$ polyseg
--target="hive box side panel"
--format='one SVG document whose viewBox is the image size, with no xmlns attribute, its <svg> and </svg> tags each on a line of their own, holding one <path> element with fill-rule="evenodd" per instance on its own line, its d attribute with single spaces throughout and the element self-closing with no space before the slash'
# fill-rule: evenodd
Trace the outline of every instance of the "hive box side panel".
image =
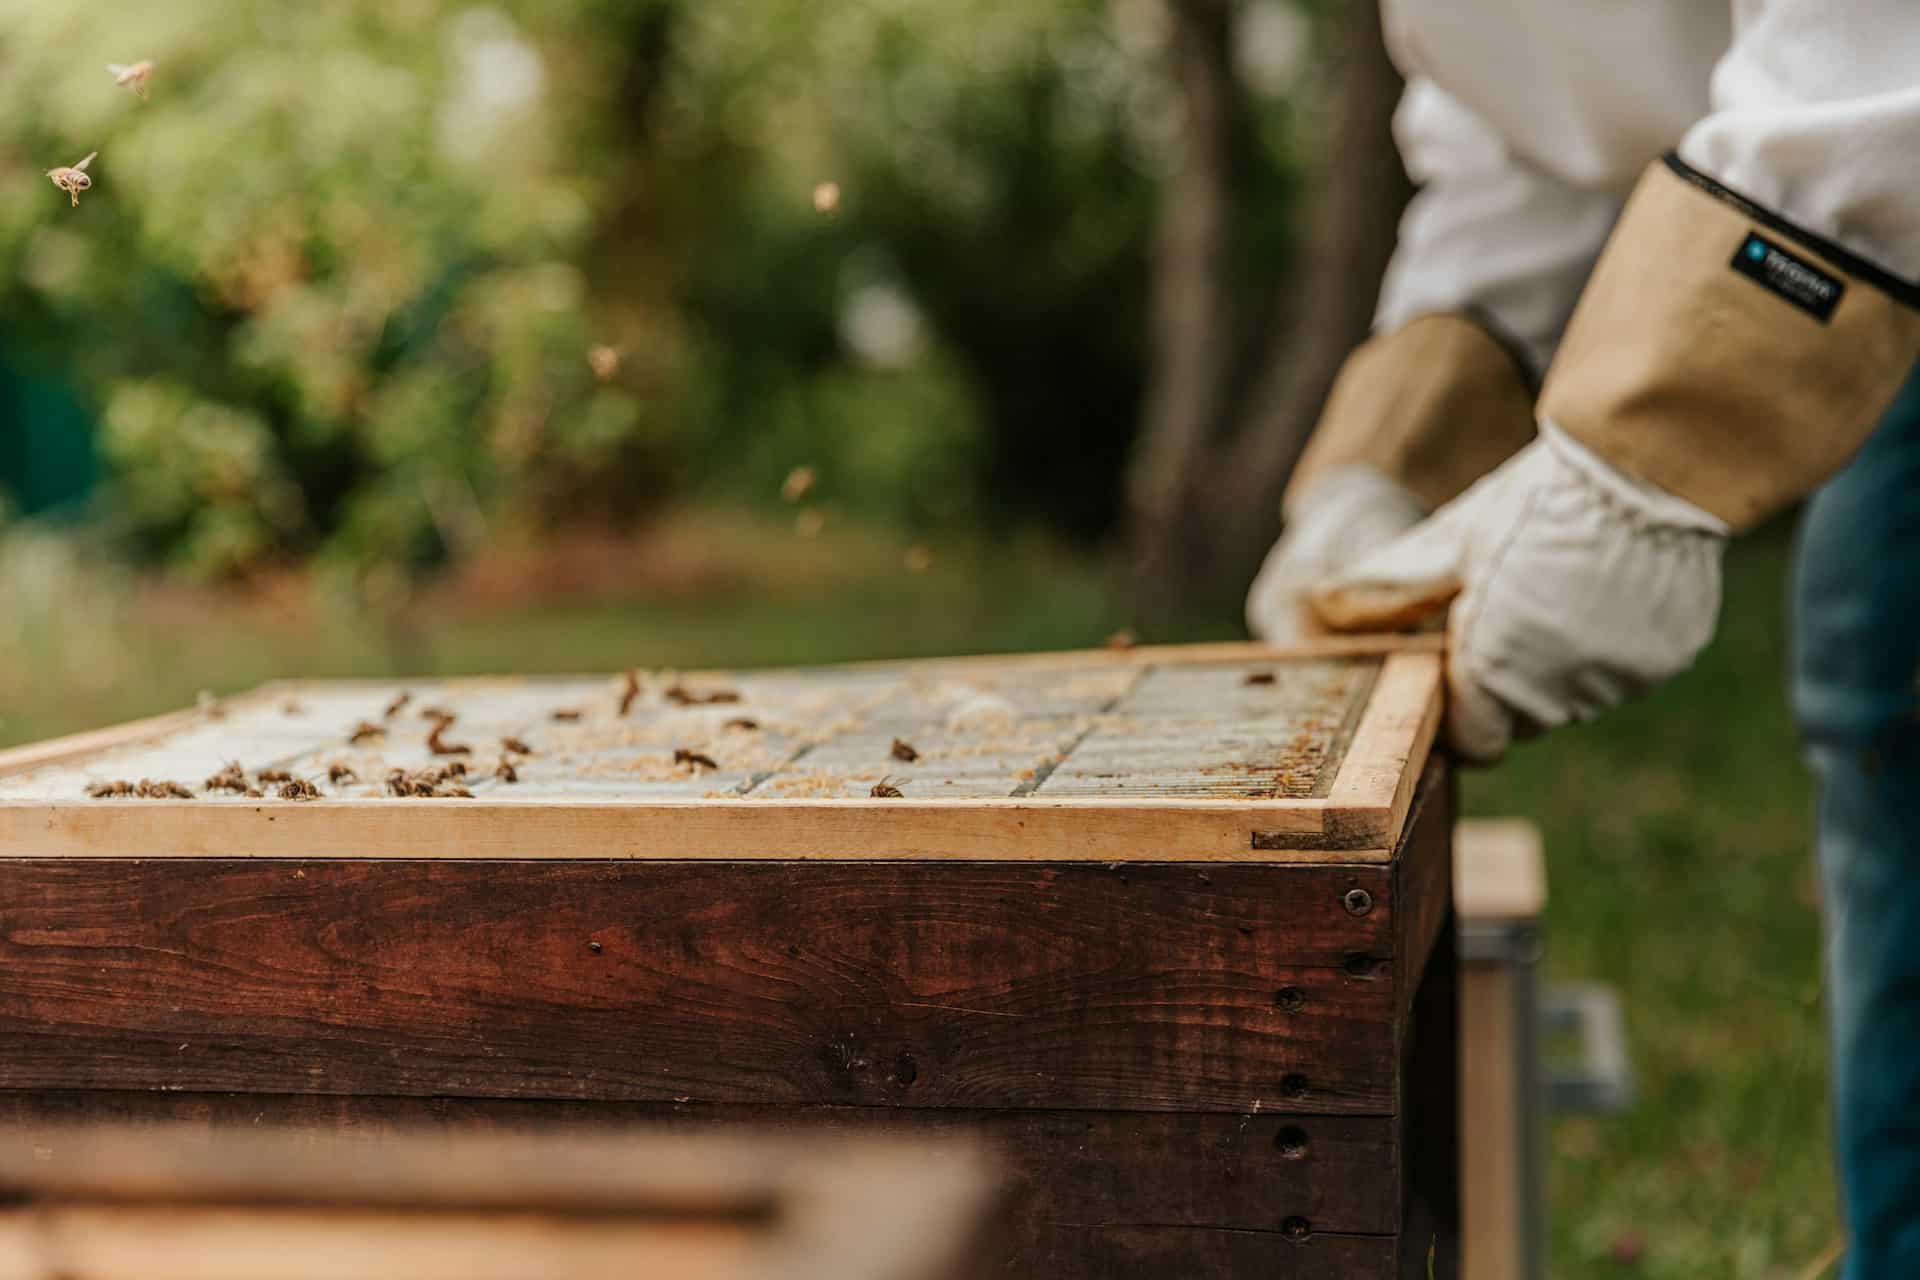
<svg viewBox="0 0 1920 1280">
<path fill-rule="evenodd" d="M 1399 978 L 1366 962 L 1395 952 L 1398 908 L 1392 867 L 1025 864 L 130 860 L 0 861 L 0 1088 L 98 1088 L 775 1103 L 1391 1114 L 1397 1107 Z M 1353 888 L 1370 895 L 1364 916 L 1343 906 Z"/>
<path fill-rule="evenodd" d="M 982 1110 L 905 1111 L 883 1108 L 829 1107 L 798 1108 L 427 1099 L 49 1091 L 0 1093 L 0 1121 L 43 1143 L 72 1123 L 193 1126 L 212 1142 L 225 1131 L 284 1125 L 314 1133 L 316 1141 L 367 1141 L 428 1131 L 458 1134 L 549 1135 L 585 1125 L 599 1139 L 633 1128 L 651 1135 L 731 1134 L 802 1139 L 978 1139 L 994 1155 L 1004 1179 L 997 1203 L 997 1233 L 1040 1234 L 1093 1224 L 1284 1232 L 1291 1220 L 1334 1235 L 1389 1235 L 1399 1219 L 1396 1189 L 1382 1173 L 1395 1163 L 1394 1123 L 1388 1118 Z"/>
</svg>

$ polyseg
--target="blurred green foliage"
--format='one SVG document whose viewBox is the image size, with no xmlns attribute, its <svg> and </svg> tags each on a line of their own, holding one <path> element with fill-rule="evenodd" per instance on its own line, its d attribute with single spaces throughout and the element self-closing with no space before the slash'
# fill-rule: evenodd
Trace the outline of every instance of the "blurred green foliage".
<svg viewBox="0 0 1920 1280">
<path fill-rule="evenodd" d="M 348 0 L 296 7 L 272 0 L 14 1 L 0 10 L 0 351 L 72 385 L 95 413 L 110 484 L 98 506 L 126 547 L 204 577 L 308 555 L 362 577 L 434 566 L 507 529 L 567 520 L 635 522 L 679 494 L 767 499 L 793 465 L 817 467 L 821 501 L 868 518 L 930 529 L 1032 518 L 1086 533 L 1109 524 L 1144 377 L 1148 271 L 1160 178 L 1177 157 L 1178 110 L 1160 69 L 1166 17 L 1157 0 L 836 0 Z M 1246 142 L 1246 253 L 1275 273 L 1290 242 L 1300 98 L 1310 94 L 1295 0 L 1251 0 L 1283 75 L 1249 80 L 1264 105 Z M 43 172 L 95 150 L 94 184 L 74 210 Z M 154 59 L 150 102 L 115 84 L 105 62 Z M 619 370 L 597 377 L 588 353 L 600 344 L 619 352 Z"/>
</svg>

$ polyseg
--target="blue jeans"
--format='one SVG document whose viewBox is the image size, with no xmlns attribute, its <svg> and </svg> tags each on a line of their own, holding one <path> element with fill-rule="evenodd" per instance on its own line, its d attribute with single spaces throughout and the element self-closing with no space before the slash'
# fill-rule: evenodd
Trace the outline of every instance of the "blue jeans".
<svg viewBox="0 0 1920 1280">
<path fill-rule="evenodd" d="M 1920 369 L 1916 371 L 1861 454 L 1811 500 L 1802 525 L 1793 586 L 1794 647 L 1793 702 L 1818 785 L 1818 841 L 1824 886 L 1835 1151 L 1850 1236 L 1845 1280 L 1920 1278 Z"/>
</svg>

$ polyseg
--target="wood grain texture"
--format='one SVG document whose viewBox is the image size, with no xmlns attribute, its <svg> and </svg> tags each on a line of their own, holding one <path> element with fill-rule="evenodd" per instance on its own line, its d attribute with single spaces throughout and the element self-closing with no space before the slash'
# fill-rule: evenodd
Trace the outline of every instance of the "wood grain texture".
<svg viewBox="0 0 1920 1280">
<path fill-rule="evenodd" d="M 1349 838 L 1325 839 L 1326 811 L 1319 801 L 1223 801 L 1047 800 L 1037 799 L 972 801 L 698 800 L 625 803 L 410 800 L 218 805 L 178 801 L 0 802 L 0 856 L 49 859 L 250 857 L 262 859 L 343 858 L 655 859 L 908 860 L 1147 861 L 1385 863 L 1387 848 L 1329 848 Z"/>
<path fill-rule="evenodd" d="M 704 1137 L 718 1132 L 808 1145 L 834 1141 L 978 1141 L 1004 1174 L 993 1220 L 995 1237 L 1094 1222 L 1282 1232 L 1290 1219 L 1304 1219 L 1316 1230 L 1347 1234 L 1389 1234 L 1399 1214 L 1398 1150 L 1393 1119 L 1262 1114 L 1237 1116 L 1069 1111 L 917 1110 L 850 1107 L 779 1107 L 533 1102 L 475 1099 L 49 1091 L 0 1093 L 0 1140 L 53 1151 L 73 1123 L 186 1127 L 199 1147 L 213 1147 L 224 1133 L 265 1125 L 290 1127 L 313 1135 L 312 1142 L 380 1149 L 383 1139 L 427 1133 L 554 1137 L 587 1129 L 598 1141 L 633 1130 L 656 1144 L 661 1137 Z M 617 1193 L 618 1178 L 588 1178 L 584 1189 L 563 1183 L 557 1192 L 598 1205 Z M 522 1180 L 518 1194 L 534 1204 L 552 1201 L 556 1188 L 530 1189 Z"/>
<path fill-rule="evenodd" d="M 69 1087 L 942 1106 L 1390 1114 L 1395 1108 L 1400 994 L 1393 971 L 1349 973 L 1350 957 L 1393 955 L 1398 910 L 1392 868 L 1055 864 L 90 860 L 0 861 L 0 1088 Z M 1368 914 L 1355 917 L 1341 903 L 1355 887 L 1371 895 Z"/>
<path fill-rule="evenodd" d="M 1329 848 L 1345 842 L 1362 849 L 1393 849 L 1401 835 L 1414 790 L 1437 734 L 1442 709 L 1443 657 L 1436 653 L 1395 653 L 1385 659 L 1369 700 L 1328 797 L 1328 820 L 1323 840 Z"/>
</svg>

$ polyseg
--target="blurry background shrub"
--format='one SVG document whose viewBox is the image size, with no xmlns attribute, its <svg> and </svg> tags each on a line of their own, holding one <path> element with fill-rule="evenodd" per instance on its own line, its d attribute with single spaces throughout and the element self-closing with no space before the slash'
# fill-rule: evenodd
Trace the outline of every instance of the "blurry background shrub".
<svg viewBox="0 0 1920 1280">
<path fill-rule="evenodd" d="M 451 0 L 172 0 L 167 4 L 16 0 L 0 9 L 0 350 L 41 400 L 8 413 L 6 433 L 44 454 L 90 436 L 103 485 L 90 509 L 138 557 L 210 579 L 309 558 L 348 577 L 428 570 L 503 534 L 566 523 L 633 524 L 677 497 L 770 501 L 791 466 L 816 466 L 822 501 L 863 518 L 921 529 L 1036 523 L 1091 538 L 1113 527 L 1150 362 L 1148 314 L 1156 203 L 1178 151 L 1182 109 L 1164 64 L 1169 18 L 1159 0 L 527 0 L 466 4 Z M 1304 11 L 1288 0 L 1247 4 L 1241 70 L 1253 111 L 1241 135 L 1235 305 L 1259 313 L 1287 259 L 1299 173 L 1296 99 L 1311 95 Z M 42 173 L 97 148 L 93 188 L 72 211 Z M 115 86 L 105 62 L 155 59 L 151 102 Z M 28 488 L 28 464 L 0 450 L 0 487 Z M 602 344 L 618 353 L 618 369 L 597 377 L 587 353 Z"/>
</svg>

